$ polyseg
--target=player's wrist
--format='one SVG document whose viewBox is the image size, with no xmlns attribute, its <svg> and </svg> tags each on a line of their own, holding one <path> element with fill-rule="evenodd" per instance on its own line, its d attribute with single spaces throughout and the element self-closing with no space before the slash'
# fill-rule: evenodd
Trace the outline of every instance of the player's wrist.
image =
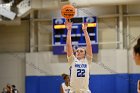
<svg viewBox="0 0 140 93">
<path fill-rule="evenodd" d="M 71 29 L 66 29 L 69 31 L 71 31 Z"/>
<path fill-rule="evenodd" d="M 87 29 L 83 29 L 84 32 L 88 30 Z"/>
</svg>

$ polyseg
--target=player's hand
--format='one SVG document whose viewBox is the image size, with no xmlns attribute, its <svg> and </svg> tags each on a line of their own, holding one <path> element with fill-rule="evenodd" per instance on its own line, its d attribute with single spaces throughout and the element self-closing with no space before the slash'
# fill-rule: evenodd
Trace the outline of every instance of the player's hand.
<svg viewBox="0 0 140 93">
<path fill-rule="evenodd" d="M 82 29 L 83 31 L 87 31 L 87 23 L 83 23 L 82 25 Z"/>
<path fill-rule="evenodd" d="M 72 28 L 72 22 L 70 22 L 66 21 L 65 24 L 65 25 L 67 29 L 67 30 L 71 30 Z"/>
</svg>

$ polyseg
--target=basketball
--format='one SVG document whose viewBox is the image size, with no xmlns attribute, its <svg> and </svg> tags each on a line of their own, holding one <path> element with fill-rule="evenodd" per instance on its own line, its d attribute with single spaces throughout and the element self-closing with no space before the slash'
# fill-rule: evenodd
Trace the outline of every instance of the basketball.
<svg viewBox="0 0 140 93">
<path fill-rule="evenodd" d="M 75 8 L 71 5 L 64 5 L 61 10 L 61 14 L 64 18 L 69 19 L 73 18 L 75 14 Z"/>
</svg>

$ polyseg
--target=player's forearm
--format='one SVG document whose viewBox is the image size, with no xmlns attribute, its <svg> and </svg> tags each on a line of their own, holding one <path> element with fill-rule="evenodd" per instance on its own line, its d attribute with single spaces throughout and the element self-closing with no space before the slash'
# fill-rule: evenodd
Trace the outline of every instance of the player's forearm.
<svg viewBox="0 0 140 93">
<path fill-rule="evenodd" d="M 89 48 L 91 48 L 91 42 L 89 36 L 87 32 L 87 30 L 85 30 L 84 33 L 86 42 L 86 46 Z"/>
<path fill-rule="evenodd" d="M 60 93 L 64 93 L 62 86 L 61 85 Z"/>
<path fill-rule="evenodd" d="M 67 38 L 66 42 L 67 46 L 68 47 L 72 46 L 71 41 L 71 30 L 68 30 L 67 34 Z"/>
<path fill-rule="evenodd" d="M 85 39 L 86 41 L 86 45 L 91 46 L 91 42 L 89 36 L 87 32 L 87 30 L 84 30 Z"/>
<path fill-rule="evenodd" d="M 71 34 L 71 30 L 68 30 L 67 35 L 66 45 L 67 55 L 70 56 L 71 56 L 73 52 L 72 45 Z"/>
<path fill-rule="evenodd" d="M 84 32 L 86 43 L 86 50 L 88 55 L 91 56 L 92 56 L 92 48 L 90 38 L 88 34 L 87 30 L 84 30 Z"/>
</svg>

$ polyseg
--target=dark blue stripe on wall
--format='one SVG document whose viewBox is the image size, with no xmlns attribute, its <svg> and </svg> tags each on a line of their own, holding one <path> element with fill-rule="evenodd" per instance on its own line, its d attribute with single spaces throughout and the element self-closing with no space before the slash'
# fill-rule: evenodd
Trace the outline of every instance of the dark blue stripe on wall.
<svg viewBox="0 0 140 93">
<path fill-rule="evenodd" d="M 140 79 L 140 74 L 115 74 L 111 75 L 91 75 L 90 78 L 90 82 L 89 86 L 91 91 L 93 92 L 91 93 L 137 93 L 137 80 Z M 63 81 L 62 77 L 60 76 L 26 76 L 26 93 L 60 93 L 60 86 Z"/>
<path fill-rule="evenodd" d="M 59 76 L 26 76 L 26 93 L 59 93 L 60 89 L 60 86 L 63 81 L 61 77 Z"/>
<path fill-rule="evenodd" d="M 129 74 L 129 79 L 130 77 L 129 82 L 130 82 L 129 85 L 129 89 L 130 93 L 137 93 L 137 81 L 140 80 L 140 74 Z"/>
</svg>

